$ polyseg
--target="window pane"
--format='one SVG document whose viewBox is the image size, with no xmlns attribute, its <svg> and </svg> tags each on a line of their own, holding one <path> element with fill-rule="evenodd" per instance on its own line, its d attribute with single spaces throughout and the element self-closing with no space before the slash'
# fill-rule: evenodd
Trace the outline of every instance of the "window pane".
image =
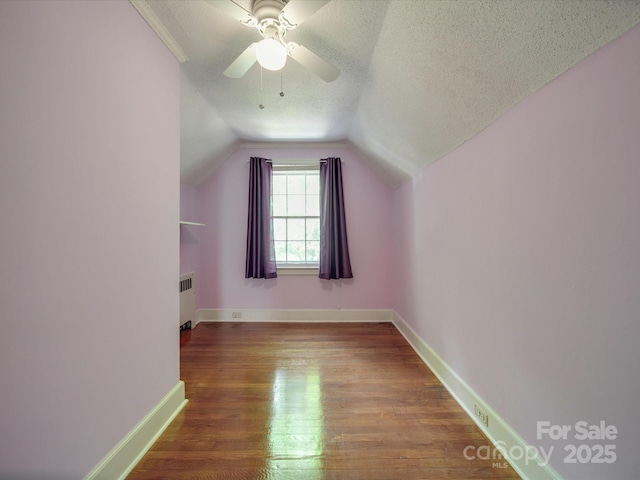
<svg viewBox="0 0 640 480">
<path fill-rule="evenodd" d="M 299 194 L 304 195 L 305 191 L 305 174 L 289 174 L 287 180 L 288 194 Z"/>
<path fill-rule="evenodd" d="M 275 244 L 275 248 L 276 262 L 282 263 L 286 262 L 287 255 L 286 254 L 286 250 L 287 246 L 285 241 L 275 241 L 274 244 Z"/>
<path fill-rule="evenodd" d="M 304 262 L 305 258 L 305 241 L 288 241 L 287 244 L 287 262 Z"/>
<path fill-rule="evenodd" d="M 287 175 L 277 174 L 273 173 L 273 189 L 272 193 L 275 194 L 282 194 L 282 195 L 286 194 L 287 179 Z"/>
<path fill-rule="evenodd" d="M 274 218 L 273 223 L 276 254 L 276 261 L 281 264 L 292 263 L 319 263 L 319 172 L 311 170 L 288 171 L 280 170 L 273 173 L 272 215 L 279 218 Z"/>
<path fill-rule="evenodd" d="M 320 223 L 319 218 L 306 218 L 306 240 L 318 240 L 319 242 L 320 236 Z"/>
<path fill-rule="evenodd" d="M 305 240 L 305 219 L 293 219 L 289 218 L 291 219 L 287 219 L 288 225 L 288 236 L 287 240 Z"/>
<path fill-rule="evenodd" d="M 290 216 L 305 216 L 305 195 L 288 195 L 288 201 L 287 203 L 288 207 L 287 214 Z"/>
<path fill-rule="evenodd" d="M 287 216 L 287 199 L 286 195 L 272 195 L 272 216 Z"/>
<path fill-rule="evenodd" d="M 308 174 L 306 177 L 306 193 L 315 195 L 319 194 L 319 174 L 315 173 L 316 174 Z"/>
<path fill-rule="evenodd" d="M 273 219 L 274 236 L 274 240 L 287 240 L 287 230 L 286 219 Z"/>
<path fill-rule="evenodd" d="M 319 195 L 306 195 L 306 216 L 319 216 Z"/>
<path fill-rule="evenodd" d="M 307 262 L 319 262 L 319 241 L 308 241 L 307 244 Z"/>
</svg>

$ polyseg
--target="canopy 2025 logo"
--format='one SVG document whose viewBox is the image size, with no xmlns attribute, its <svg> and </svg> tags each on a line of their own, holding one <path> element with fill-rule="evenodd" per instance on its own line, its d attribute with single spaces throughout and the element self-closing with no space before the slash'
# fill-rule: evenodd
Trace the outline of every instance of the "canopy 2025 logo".
<svg viewBox="0 0 640 480">
<path fill-rule="evenodd" d="M 564 446 L 565 455 L 563 463 L 594 463 L 610 464 L 616 462 L 616 444 L 611 442 L 617 439 L 618 433 L 617 426 L 609 425 L 603 420 L 596 424 L 590 424 L 585 421 L 579 421 L 572 425 L 566 425 L 552 424 L 548 421 L 537 421 L 537 439 L 541 440 L 546 437 L 553 440 L 574 440 L 579 442 L 594 441 L 599 441 L 604 443 L 569 443 Z"/>
</svg>

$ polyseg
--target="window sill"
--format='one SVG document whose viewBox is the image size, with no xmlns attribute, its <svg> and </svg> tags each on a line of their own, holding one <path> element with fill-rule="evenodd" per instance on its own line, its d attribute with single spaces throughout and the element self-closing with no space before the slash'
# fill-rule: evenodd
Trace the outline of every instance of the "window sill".
<svg viewBox="0 0 640 480">
<path fill-rule="evenodd" d="M 313 275 L 318 276 L 319 272 L 319 267 L 312 267 L 290 266 L 283 266 L 281 267 L 277 267 L 277 272 L 278 276 L 295 275 L 303 275 L 308 276 Z"/>
</svg>

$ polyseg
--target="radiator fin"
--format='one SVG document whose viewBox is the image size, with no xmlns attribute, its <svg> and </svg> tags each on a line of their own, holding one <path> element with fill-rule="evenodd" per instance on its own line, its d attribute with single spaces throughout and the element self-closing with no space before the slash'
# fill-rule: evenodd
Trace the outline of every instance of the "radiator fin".
<svg viewBox="0 0 640 480">
<path fill-rule="evenodd" d="M 189 278 L 180 281 L 180 293 L 189 290 L 193 288 L 193 278 Z"/>
</svg>

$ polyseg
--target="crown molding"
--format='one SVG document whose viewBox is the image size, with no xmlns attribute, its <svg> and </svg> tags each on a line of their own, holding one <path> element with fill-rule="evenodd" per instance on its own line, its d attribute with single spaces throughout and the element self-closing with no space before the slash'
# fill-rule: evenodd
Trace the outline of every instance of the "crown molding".
<svg viewBox="0 0 640 480">
<path fill-rule="evenodd" d="M 181 63 L 187 61 L 188 57 L 175 39 L 170 33 L 152 9 L 145 0 L 128 0 L 154 31 L 176 58 Z"/>
</svg>

